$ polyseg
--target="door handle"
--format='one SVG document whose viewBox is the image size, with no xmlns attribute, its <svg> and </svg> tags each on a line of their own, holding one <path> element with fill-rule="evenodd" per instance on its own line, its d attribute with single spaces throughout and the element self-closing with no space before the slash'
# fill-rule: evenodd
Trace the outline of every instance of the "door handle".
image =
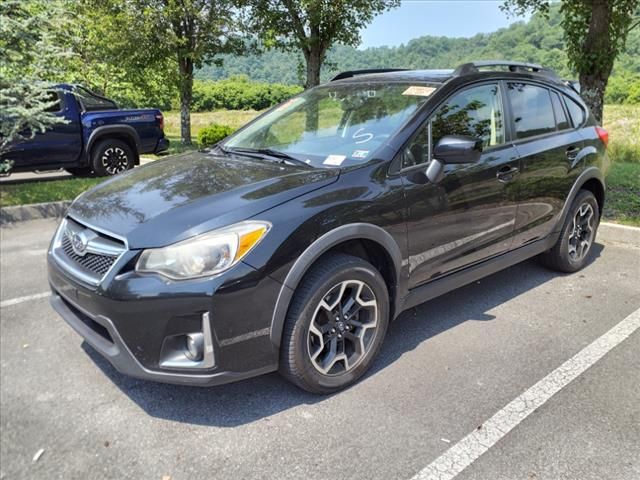
<svg viewBox="0 0 640 480">
<path fill-rule="evenodd" d="M 515 175 L 519 172 L 519 168 L 507 166 L 504 166 L 498 170 L 496 174 L 498 181 L 505 183 L 512 181 Z"/>
<path fill-rule="evenodd" d="M 580 148 L 575 146 L 569 146 L 566 151 L 566 155 L 569 160 L 575 160 L 578 155 L 580 151 Z"/>
</svg>

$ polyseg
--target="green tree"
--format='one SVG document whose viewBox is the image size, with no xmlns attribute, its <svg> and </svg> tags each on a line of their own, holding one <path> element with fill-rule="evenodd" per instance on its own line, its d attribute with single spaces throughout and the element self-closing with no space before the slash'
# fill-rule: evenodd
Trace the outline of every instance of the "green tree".
<svg viewBox="0 0 640 480">
<path fill-rule="evenodd" d="M 130 18 L 128 9 L 123 1 L 101 0 L 66 0 L 67 14 L 70 19 L 69 28 L 72 33 L 69 38 L 67 47 L 74 52 L 73 60 L 65 71 L 62 80 L 69 83 L 80 83 L 106 96 L 115 99 L 122 107 L 153 107 L 166 109 L 171 107 L 171 100 L 177 96 L 177 74 L 174 61 L 167 57 L 149 63 L 148 46 L 148 39 L 136 18 Z M 126 32 L 126 35 L 120 35 L 116 32 Z"/>
<path fill-rule="evenodd" d="M 598 121 L 602 122 L 604 99 L 607 84 L 617 57 L 624 49 L 629 32 L 640 23 L 634 15 L 638 16 L 639 0 L 562 0 L 560 9 L 562 16 L 561 23 L 564 31 L 565 47 L 568 58 L 569 65 L 578 72 L 581 86 L 581 94 Z M 548 16 L 551 0 L 505 0 L 503 7 L 507 11 L 519 14 L 529 11 L 536 11 Z"/>
<path fill-rule="evenodd" d="M 253 0 L 249 2 L 249 22 L 260 35 L 266 47 L 275 47 L 284 50 L 302 52 L 306 65 L 306 78 L 305 87 L 309 88 L 320 84 L 320 73 L 328 51 L 336 43 L 355 46 L 360 43 L 360 29 L 370 23 L 375 16 L 383 11 L 399 6 L 400 0 Z"/>
<path fill-rule="evenodd" d="M 102 37 L 112 48 L 112 55 L 116 55 L 129 70 L 158 67 L 163 69 L 172 64 L 174 74 L 169 76 L 168 81 L 174 81 L 179 94 L 181 115 L 181 140 L 183 144 L 191 144 L 190 112 L 193 92 L 194 69 L 202 67 L 205 62 L 217 62 L 220 54 L 229 53 L 240 54 L 244 48 L 238 28 L 236 2 L 232 0 L 84 0 L 89 8 L 98 9 L 97 23 L 104 14 L 110 23 L 109 27 L 101 30 Z"/>
<path fill-rule="evenodd" d="M 37 134 L 65 120 L 46 111 L 55 104 L 50 95 L 52 85 L 42 80 L 51 73 L 58 71 L 70 57 L 70 53 L 60 46 L 60 37 L 64 29 L 64 18 L 53 20 L 63 12 L 59 1 L 33 0 L 3 0 L 0 4 L 0 156 L 5 159 L 0 163 L 0 172 L 10 171 L 12 163 L 10 157 L 7 153 L 12 143 L 31 138 Z"/>
</svg>

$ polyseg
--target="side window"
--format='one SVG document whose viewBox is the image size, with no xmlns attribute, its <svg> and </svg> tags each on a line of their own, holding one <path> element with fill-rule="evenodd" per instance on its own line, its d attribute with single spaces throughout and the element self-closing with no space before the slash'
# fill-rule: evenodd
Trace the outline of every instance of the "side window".
<svg viewBox="0 0 640 480">
<path fill-rule="evenodd" d="M 556 130 L 555 120 L 549 91 L 545 88 L 527 84 L 519 83 L 508 83 L 508 95 L 512 108 L 516 139 L 522 139 L 552 132 Z"/>
<path fill-rule="evenodd" d="M 45 111 L 51 113 L 56 113 L 62 111 L 62 103 L 60 97 L 58 93 L 54 91 L 49 91 L 51 92 L 47 92 L 47 97 L 46 101 L 50 104 Z"/>
<path fill-rule="evenodd" d="M 559 95 L 555 92 L 551 92 L 552 101 L 555 114 L 557 128 L 559 131 L 569 129 L 571 125 L 568 119 L 561 100 Z"/>
<path fill-rule="evenodd" d="M 577 128 L 583 124 L 585 120 L 585 112 L 582 107 L 578 105 L 575 101 L 565 96 L 565 102 L 568 108 L 569 113 L 573 123 L 573 126 Z"/>
<path fill-rule="evenodd" d="M 447 135 L 464 135 L 482 139 L 484 148 L 502 144 L 505 140 L 504 117 L 499 84 L 488 84 L 466 89 L 455 94 L 434 113 L 427 125 L 423 126 L 403 153 L 403 168 L 426 163 L 430 160 L 430 151 L 432 146 L 436 145 L 441 138 Z M 431 141 L 428 140 L 431 133 Z"/>
</svg>

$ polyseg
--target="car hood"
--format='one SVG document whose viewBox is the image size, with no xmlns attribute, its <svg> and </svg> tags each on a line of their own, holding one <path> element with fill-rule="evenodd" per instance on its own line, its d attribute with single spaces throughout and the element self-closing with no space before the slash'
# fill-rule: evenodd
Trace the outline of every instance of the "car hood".
<svg viewBox="0 0 640 480">
<path fill-rule="evenodd" d="M 262 160 L 223 156 L 199 152 L 175 156 L 149 164 L 113 178 L 84 193 L 74 201 L 68 213 L 77 220 L 95 228 L 126 238 L 130 249 L 164 246 L 210 230 L 245 220 L 284 202 L 334 182 L 339 177 L 339 171 L 330 169 L 310 169 Z"/>
</svg>

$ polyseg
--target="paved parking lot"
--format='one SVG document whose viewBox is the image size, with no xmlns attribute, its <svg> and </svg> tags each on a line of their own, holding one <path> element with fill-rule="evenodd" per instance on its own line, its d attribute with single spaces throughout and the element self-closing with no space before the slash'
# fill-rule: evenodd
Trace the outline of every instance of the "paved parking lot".
<svg viewBox="0 0 640 480">
<path fill-rule="evenodd" d="M 44 253 L 56 222 L 39 220 L 1 228 L 0 380 L 1 446 L 0 479 L 208 479 L 215 478 L 406 479 L 417 478 L 498 479 L 640 479 L 640 306 L 640 248 L 598 243 L 594 260 L 583 272 L 568 276 L 551 273 L 530 260 L 406 312 L 391 327 L 381 355 L 370 374 L 352 389 L 326 398 L 301 392 L 274 374 L 231 385 L 204 389 L 155 384 L 123 377 L 79 338 L 48 306 Z M 509 412 L 510 402 L 523 403 L 520 410 Z"/>
</svg>

